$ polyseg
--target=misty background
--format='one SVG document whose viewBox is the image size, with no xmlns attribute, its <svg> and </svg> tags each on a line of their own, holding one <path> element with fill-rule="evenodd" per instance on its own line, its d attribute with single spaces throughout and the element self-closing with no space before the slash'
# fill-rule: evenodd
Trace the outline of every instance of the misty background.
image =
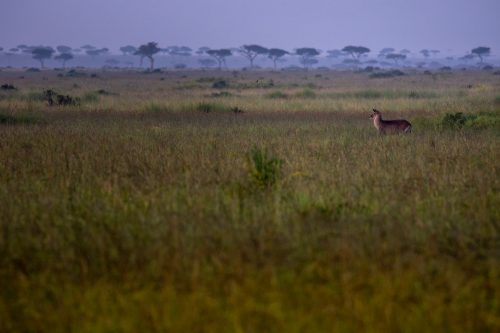
<svg viewBox="0 0 500 333">
<path fill-rule="evenodd" d="M 469 1 L 465 0 L 350 0 L 331 1 L 323 0 L 299 1 L 271 0 L 217 0 L 213 1 L 195 0 L 150 0 L 136 1 L 114 0 L 52 0 L 48 1 L 30 0 L 17 0 L 0 4 L 0 48 L 0 66 L 37 66 L 38 62 L 28 54 L 16 53 L 6 56 L 9 50 L 23 44 L 30 46 L 51 46 L 66 45 L 76 48 L 89 44 L 99 49 L 106 48 L 107 52 L 96 57 L 85 57 L 85 53 L 76 54 L 67 66 L 103 66 L 112 56 L 121 54 L 120 47 L 127 45 L 139 46 L 153 40 L 161 48 L 172 46 L 189 46 L 194 57 L 173 57 L 166 52 L 156 54 L 156 65 L 160 67 L 174 67 L 178 65 L 197 66 L 196 50 L 201 47 L 234 49 L 246 44 L 257 44 L 269 48 L 281 48 L 291 52 L 298 47 L 311 47 L 322 51 L 317 66 L 340 66 L 347 55 L 338 58 L 327 58 L 329 50 L 339 50 L 349 45 L 357 45 L 369 48 L 370 52 L 364 55 L 365 59 L 376 59 L 383 48 L 394 48 L 394 52 L 409 51 L 406 63 L 433 60 L 436 66 L 447 65 L 464 65 L 459 59 L 478 46 L 491 47 L 491 53 L 487 61 L 494 64 L 500 47 L 500 21 L 498 17 L 500 1 L 492 0 Z M 127 67 L 139 66 L 138 56 L 115 56 L 115 65 Z M 247 65 L 243 57 L 228 57 L 228 67 Z M 271 62 L 263 56 L 256 59 L 256 66 L 273 66 Z M 419 52 L 423 49 L 440 50 L 427 59 Z M 297 57 L 286 56 L 286 65 L 298 65 Z M 46 65 L 53 68 L 59 64 L 51 59 Z"/>
</svg>

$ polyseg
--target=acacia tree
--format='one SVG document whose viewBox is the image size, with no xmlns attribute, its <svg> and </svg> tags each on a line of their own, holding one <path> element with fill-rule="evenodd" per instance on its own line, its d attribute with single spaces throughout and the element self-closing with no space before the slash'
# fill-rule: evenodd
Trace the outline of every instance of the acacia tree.
<svg viewBox="0 0 500 333">
<path fill-rule="evenodd" d="M 68 54 L 72 52 L 72 48 L 68 46 L 64 45 L 60 45 L 56 47 L 56 50 L 61 54 L 66 53 L 64 54 Z"/>
<path fill-rule="evenodd" d="M 290 53 L 282 49 L 276 48 L 271 48 L 268 53 L 268 57 L 272 60 L 274 65 L 274 69 L 276 70 L 277 66 L 277 61 L 281 58 L 287 54 L 289 54 Z"/>
<path fill-rule="evenodd" d="M 423 49 L 419 52 L 426 58 L 428 58 L 430 55 L 430 51 L 426 49 Z"/>
<path fill-rule="evenodd" d="M 215 50 L 210 49 L 212 50 L 207 50 L 206 53 L 211 56 L 217 61 L 219 66 L 219 70 L 221 70 L 223 64 L 227 69 L 226 59 L 227 57 L 232 55 L 232 51 L 228 49 L 213 49 Z"/>
<path fill-rule="evenodd" d="M 159 44 L 155 42 L 149 42 L 149 43 L 141 45 L 134 54 L 140 56 L 141 58 L 141 65 L 142 63 L 142 59 L 145 57 L 149 59 L 150 61 L 150 70 L 154 70 L 154 60 L 153 56 L 161 50 L 157 45 Z"/>
<path fill-rule="evenodd" d="M 471 50 L 471 54 L 478 56 L 480 59 L 480 63 L 483 63 L 483 57 L 488 56 L 490 53 L 490 48 L 488 47 L 478 47 Z"/>
<path fill-rule="evenodd" d="M 48 47 L 40 46 L 38 47 L 33 47 L 31 51 L 33 59 L 35 59 L 39 61 L 42 69 L 43 67 L 44 69 L 44 62 L 46 59 L 50 59 L 55 51 L 52 47 Z"/>
<path fill-rule="evenodd" d="M 259 45 L 253 44 L 251 45 L 244 45 L 238 49 L 239 54 L 240 53 L 247 58 L 250 62 L 250 68 L 254 68 L 254 59 L 259 55 L 265 55 L 269 53 L 268 49 Z"/>
<path fill-rule="evenodd" d="M 471 60 L 474 58 L 474 54 L 467 54 L 463 56 L 458 59 L 461 60 L 465 61 L 465 63 L 469 63 L 467 62 Z"/>
<path fill-rule="evenodd" d="M 342 51 L 349 54 L 354 58 L 352 59 L 359 59 L 362 55 L 370 52 L 370 49 L 366 47 L 360 46 L 354 46 L 350 45 L 343 48 Z"/>
<path fill-rule="evenodd" d="M 320 51 L 314 48 L 311 48 L 306 47 L 302 48 L 299 48 L 295 50 L 295 54 L 299 56 L 299 61 L 303 66 L 306 70 L 308 66 L 309 66 L 318 62 L 318 61 L 314 58 L 320 54 Z"/>
<path fill-rule="evenodd" d="M 126 55 L 130 55 L 134 54 L 137 50 L 137 48 L 131 45 L 128 45 L 120 47 L 120 51 L 122 52 L 124 56 Z"/>
<path fill-rule="evenodd" d="M 70 53 L 62 53 L 54 57 L 54 59 L 62 62 L 64 69 L 66 66 L 66 62 L 73 59 L 75 57 Z"/>
<path fill-rule="evenodd" d="M 85 52 L 85 53 L 93 58 L 93 57 L 105 54 L 109 52 L 109 49 L 107 48 L 102 48 L 100 49 L 94 48 L 90 49 L 87 49 Z"/>
<path fill-rule="evenodd" d="M 201 47 L 199 47 L 197 51 L 195 53 L 200 56 L 206 53 L 206 51 L 210 50 L 210 48 L 205 46 Z"/>
<path fill-rule="evenodd" d="M 395 49 L 390 47 L 388 47 L 381 49 L 379 52 L 378 57 L 386 57 L 387 55 L 395 52 Z"/>
<path fill-rule="evenodd" d="M 391 53 L 386 55 L 386 59 L 389 59 L 394 61 L 397 66 L 399 65 L 399 61 L 402 60 L 406 59 L 407 56 L 405 54 Z"/>
</svg>

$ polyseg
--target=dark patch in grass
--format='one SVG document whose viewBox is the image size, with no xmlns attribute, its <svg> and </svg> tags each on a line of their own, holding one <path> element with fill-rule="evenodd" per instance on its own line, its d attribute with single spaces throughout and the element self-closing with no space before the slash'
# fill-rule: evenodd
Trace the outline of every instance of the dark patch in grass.
<svg viewBox="0 0 500 333">
<path fill-rule="evenodd" d="M 70 70 L 64 75 L 67 77 L 86 77 L 87 75 L 86 73 L 78 71 L 74 69 Z"/>
<path fill-rule="evenodd" d="M 12 90 L 17 90 L 17 89 L 14 85 L 10 84 L 4 84 L 0 86 L 0 89 L 5 91 Z"/>
<path fill-rule="evenodd" d="M 285 93 L 281 91 L 273 91 L 275 92 L 271 92 L 265 95 L 266 98 L 275 99 L 287 99 L 289 97 L 288 94 Z"/>
<path fill-rule="evenodd" d="M 36 124 L 40 122 L 40 119 L 37 118 L 31 115 L 22 114 L 16 115 L 0 112 L 0 124 L 5 125 L 19 125 L 26 124 L 24 125 L 32 124 Z"/>
<path fill-rule="evenodd" d="M 118 94 L 110 92 L 104 89 L 100 89 L 95 92 L 99 95 L 108 96 L 114 95 L 118 95 Z"/>
<path fill-rule="evenodd" d="M 228 111 L 228 107 L 224 106 L 225 105 L 215 103 L 211 103 L 201 102 L 202 103 L 198 103 L 195 108 L 198 112 L 199 111 L 206 113 L 222 111 L 222 112 L 227 111 Z"/>
<path fill-rule="evenodd" d="M 229 83 L 225 80 L 220 80 L 213 82 L 212 87 L 212 88 L 217 89 L 222 89 L 227 88 L 229 87 Z"/>
<path fill-rule="evenodd" d="M 399 70 L 389 70 L 391 71 L 379 72 L 375 72 L 369 75 L 370 78 L 390 78 L 394 77 L 403 76 L 405 75 L 405 73 Z"/>
<path fill-rule="evenodd" d="M 228 97 L 234 96 L 229 92 L 225 91 L 220 91 L 222 92 L 216 92 L 211 94 L 210 96 L 215 98 Z"/>
<path fill-rule="evenodd" d="M 25 73 L 26 72 L 40 72 L 40 69 L 32 67 L 33 68 L 30 68 L 26 69 Z"/>
</svg>

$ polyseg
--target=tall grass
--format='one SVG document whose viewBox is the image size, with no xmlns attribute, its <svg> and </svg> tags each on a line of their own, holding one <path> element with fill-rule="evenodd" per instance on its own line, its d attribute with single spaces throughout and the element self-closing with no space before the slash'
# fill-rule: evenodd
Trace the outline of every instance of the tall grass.
<svg viewBox="0 0 500 333">
<path fill-rule="evenodd" d="M 113 73 L 100 75 L 109 82 L 105 89 L 119 94 L 100 98 L 95 112 L 77 108 L 52 109 L 40 104 L 36 115 L 45 122 L 43 126 L 13 126 L 0 123 L 0 331 L 11 332 L 356 332 L 499 331 L 500 274 L 498 251 L 500 224 L 498 107 L 494 104 L 495 89 L 485 88 L 457 98 L 455 92 L 465 80 L 495 88 L 495 83 L 482 73 L 455 73 L 438 84 L 436 97 L 409 98 L 347 97 L 335 105 L 327 94 L 342 91 L 352 92 L 370 90 L 427 91 L 432 81 L 418 81 L 410 74 L 396 80 L 384 79 L 381 87 L 364 87 L 357 74 L 329 73 L 333 87 L 324 87 L 312 98 L 269 99 L 257 89 L 212 102 L 206 102 L 207 90 L 178 91 L 175 77 L 160 82 L 151 75 Z M 387 117 L 403 115 L 415 124 L 412 135 L 379 137 L 367 118 L 372 104 L 387 106 Z M 304 74 L 247 73 L 243 79 L 232 78 L 232 85 L 255 82 L 255 76 L 268 76 L 281 88 L 299 80 Z M 17 120 L 29 106 L 20 83 L 12 82 L 21 88 L 14 100 L 0 100 L 0 107 Z M 443 130 L 438 126 L 446 114 L 476 115 L 460 129 Z M 192 72 L 188 80 L 196 82 L 204 78 L 230 74 Z M 35 77 L 29 84 L 40 91 L 46 82 Z M 236 104 L 246 111 L 237 116 L 227 111 Z M 85 91 L 97 91 L 84 77 Z M 282 92 L 295 97 L 295 87 Z M 471 125 L 483 118 L 481 127 Z M 214 112 L 203 113 L 207 106 Z"/>
</svg>

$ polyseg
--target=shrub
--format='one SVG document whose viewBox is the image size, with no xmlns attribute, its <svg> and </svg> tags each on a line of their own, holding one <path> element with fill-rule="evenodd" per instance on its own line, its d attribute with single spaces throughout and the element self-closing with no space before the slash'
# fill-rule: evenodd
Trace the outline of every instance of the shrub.
<svg viewBox="0 0 500 333">
<path fill-rule="evenodd" d="M 14 85 L 10 84 L 4 84 L 0 86 L 0 89 L 3 90 L 17 90 L 17 89 Z"/>
<path fill-rule="evenodd" d="M 222 89 L 230 87 L 226 80 L 219 80 L 214 82 L 213 81 L 212 88 L 217 89 Z"/>
<path fill-rule="evenodd" d="M 252 182 L 259 187 L 265 188 L 266 187 L 271 187 L 276 184 L 277 181 L 281 175 L 282 160 L 275 158 L 269 156 L 266 150 L 258 147 L 253 147 L 248 155 L 248 160 L 249 174 Z"/>
<path fill-rule="evenodd" d="M 471 115 L 467 116 L 461 112 L 456 112 L 458 113 L 448 113 L 442 118 L 441 123 L 441 128 L 446 129 L 460 129 L 464 127 L 467 121 L 473 117 L 475 117 Z"/>
</svg>

